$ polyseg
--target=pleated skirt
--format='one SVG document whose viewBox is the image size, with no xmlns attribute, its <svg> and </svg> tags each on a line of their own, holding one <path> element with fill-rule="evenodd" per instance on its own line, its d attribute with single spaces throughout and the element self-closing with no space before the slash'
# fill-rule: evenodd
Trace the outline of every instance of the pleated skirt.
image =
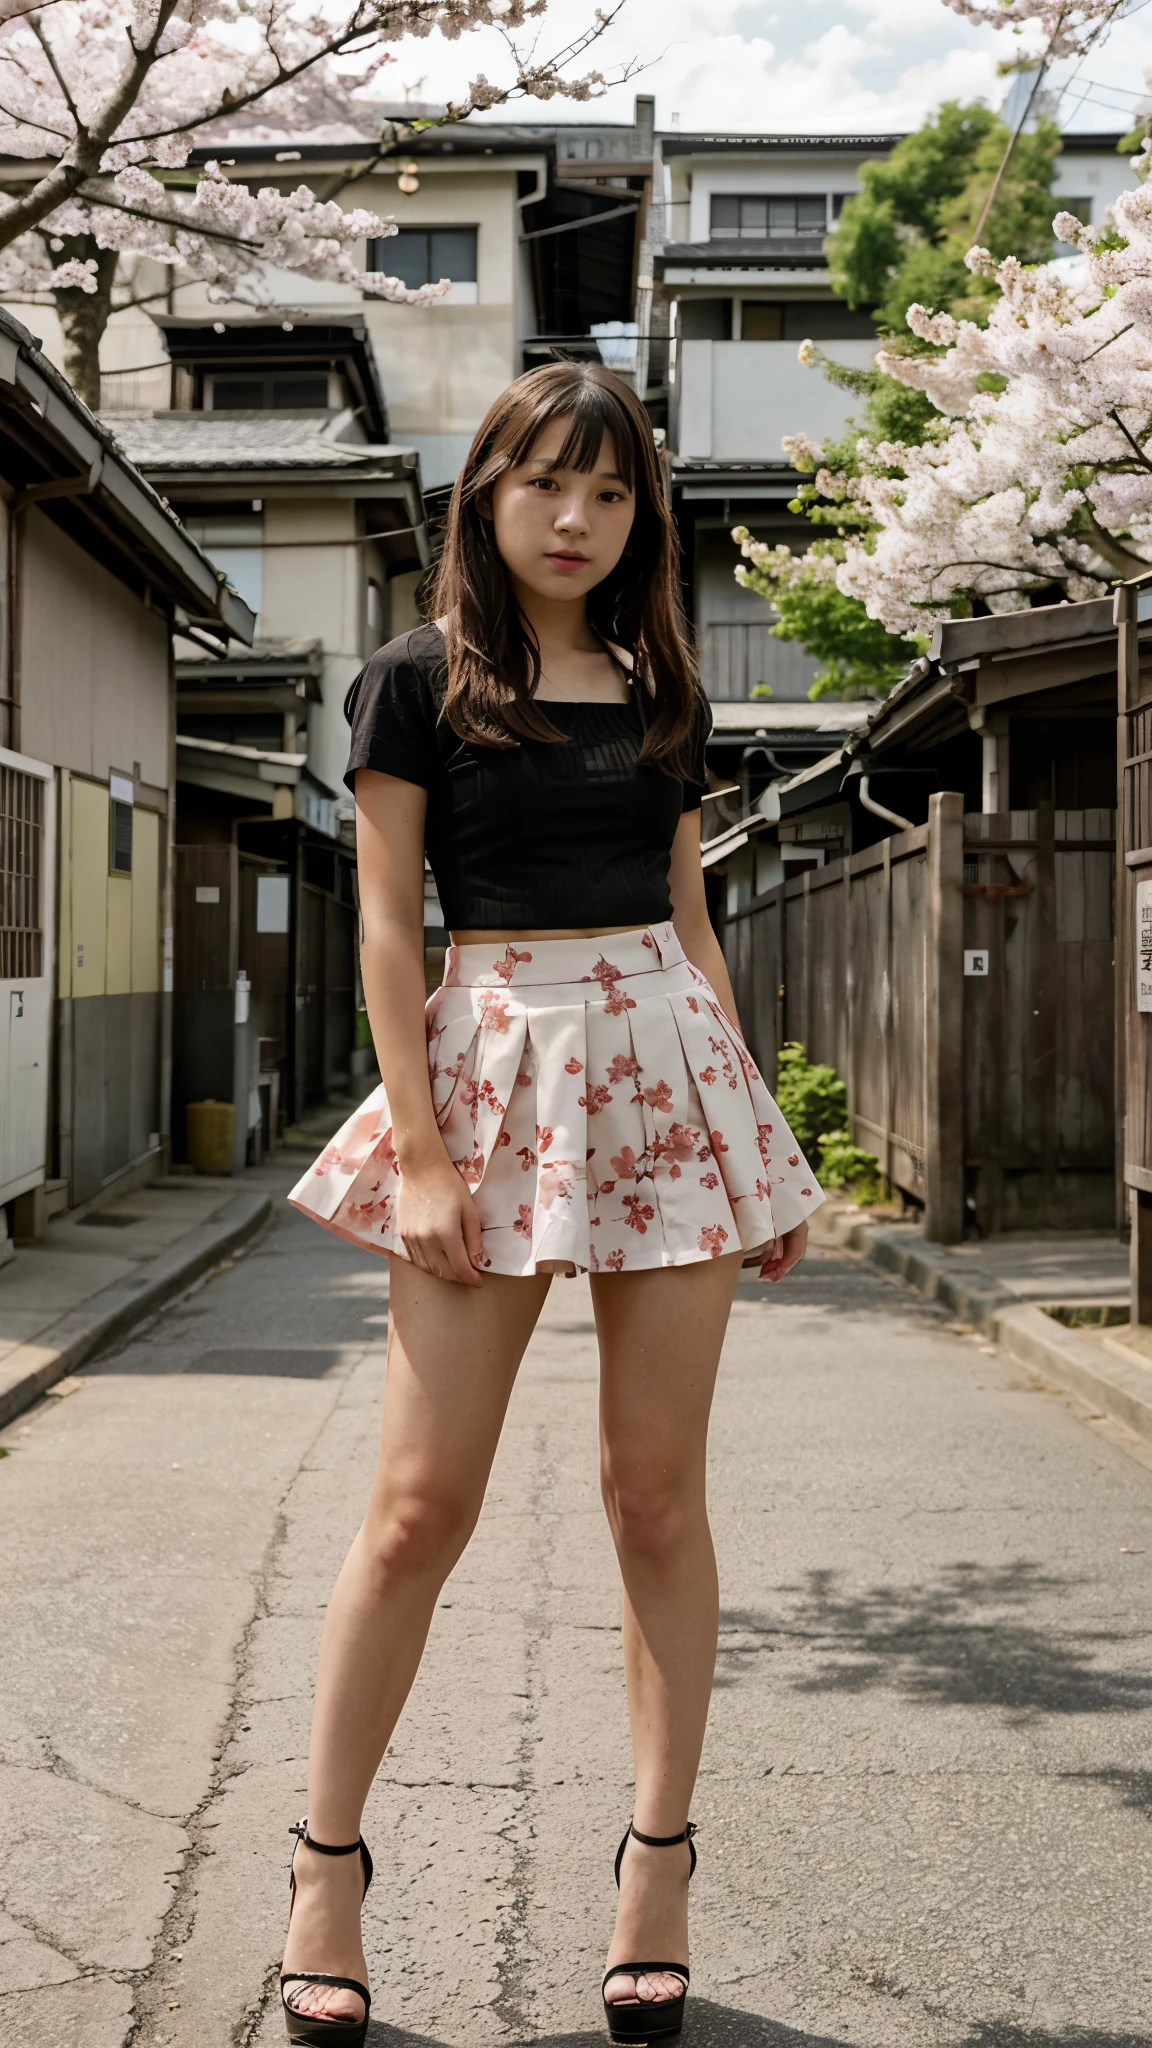
<svg viewBox="0 0 1152 2048">
<path fill-rule="evenodd" d="M 740 1251 L 750 1266 L 767 1259 L 776 1240 L 819 1206 L 824 1196 L 740 1036 L 727 1020 L 706 978 L 686 959 L 671 922 L 601 938 L 448 947 L 444 980 L 426 1005 L 430 1081 L 436 1118 L 450 1158 L 473 1194 L 482 1227 L 483 1267 L 497 1274 L 620 1272 L 683 1265 Z M 381 1085 L 367 1098 L 292 1191 L 291 1203 L 326 1227 L 378 1254 L 406 1257 L 396 1226 L 401 1179 L 386 1092 Z"/>
</svg>

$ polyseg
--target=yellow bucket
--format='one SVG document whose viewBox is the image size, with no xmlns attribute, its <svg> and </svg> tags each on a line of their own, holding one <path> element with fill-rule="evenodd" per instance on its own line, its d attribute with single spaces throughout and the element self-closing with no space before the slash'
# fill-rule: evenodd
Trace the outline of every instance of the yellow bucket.
<svg viewBox="0 0 1152 2048">
<path fill-rule="evenodd" d="M 189 1160 L 197 1172 L 210 1175 L 225 1175 L 231 1173 L 234 1117 L 234 1104 L 209 1099 L 202 1102 L 188 1104 L 186 1110 L 186 1129 Z"/>
</svg>

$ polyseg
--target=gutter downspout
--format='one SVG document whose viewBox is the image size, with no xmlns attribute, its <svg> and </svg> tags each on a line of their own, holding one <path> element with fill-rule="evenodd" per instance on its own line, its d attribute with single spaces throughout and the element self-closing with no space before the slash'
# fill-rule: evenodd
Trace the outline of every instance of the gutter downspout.
<svg viewBox="0 0 1152 2048">
<path fill-rule="evenodd" d="M 911 821 L 883 805 L 869 794 L 870 776 L 865 774 L 860 777 L 858 791 L 860 801 L 864 808 L 873 814 L 901 829 L 911 830 L 915 829 Z"/>
</svg>

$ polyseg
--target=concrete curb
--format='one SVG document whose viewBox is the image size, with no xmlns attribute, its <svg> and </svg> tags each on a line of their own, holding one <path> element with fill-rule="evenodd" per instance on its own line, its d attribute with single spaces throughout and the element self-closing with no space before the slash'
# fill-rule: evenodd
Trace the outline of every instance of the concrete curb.
<svg viewBox="0 0 1152 2048">
<path fill-rule="evenodd" d="M 1060 1388 L 1088 1400 L 1146 1441 L 1152 1442 L 1152 1371 L 1097 1346 L 1001 1286 L 979 1287 L 948 1267 L 948 1247 L 928 1245 L 909 1227 L 887 1227 L 863 1221 L 849 1211 L 833 1208 L 820 1216 L 819 1236 L 855 1252 L 879 1269 L 898 1274 L 925 1296 L 953 1310 L 957 1318 L 987 1333 L 1010 1354 Z"/>
<path fill-rule="evenodd" d="M 271 1214 L 273 1204 L 267 1194 L 237 1193 L 206 1223 L 191 1231 L 164 1253 L 142 1266 L 138 1274 L 112 1284 L 46 1328 L 37 1340 L 19 1346 L 0 1363 L 0 1429 L 60 1379 L 98 1351 L 126 1333 L 255 1234 Z"/>
</svg>

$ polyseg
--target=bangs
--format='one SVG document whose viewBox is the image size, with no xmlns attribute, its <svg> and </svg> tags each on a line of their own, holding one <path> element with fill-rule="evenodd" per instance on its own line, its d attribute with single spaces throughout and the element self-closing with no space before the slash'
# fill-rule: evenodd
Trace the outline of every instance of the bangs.
<svg viewBox="0 0 1152 2048">
<path fill-rule="evenodd" d="M 566 418 L 569 422 L 564 441 L 550 468 L 554 470 L 568 468 L 587 474 L 595 470 L 606 432 L 613 442 L 618 475 L 630 491 L 635 487 L 636 455 L 633 424 L 613 392 L 600 383 L 583 379 L 573 388 L 559 389 L 527 419 L 509 451 L 510 465 L 517 467 L 529 460 L 542 431 L 555 420 Z"/>
</svg>

